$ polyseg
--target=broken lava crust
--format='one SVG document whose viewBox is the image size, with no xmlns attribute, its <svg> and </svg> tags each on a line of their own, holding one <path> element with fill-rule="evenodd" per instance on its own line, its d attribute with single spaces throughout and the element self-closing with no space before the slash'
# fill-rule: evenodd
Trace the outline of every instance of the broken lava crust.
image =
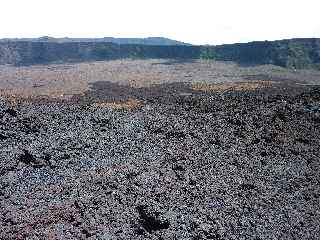
<svg viewBox="0 0 320 240">
<path fill-rule="evenodd" d="M 92 103 L 90 99 L 71 101 L 29 101 L 19 100 L 14 103 L 2 98 L 0 103 L 0 239 L 319 239 L 320 225 L 320 171 L 319 167 L 320 143 L 320 89 L 315 87 L 302 87 L 294 90 L 288 88 L 275 90 L 261 89 L 254 91 L 232 91 L 225 93 L 212 93 L 176 95 L 168 97 L 160 95 L 152 99 L 137 99 L 142 103 L 132 109 L 113 109 L 107 106 Z"/>
</svg>

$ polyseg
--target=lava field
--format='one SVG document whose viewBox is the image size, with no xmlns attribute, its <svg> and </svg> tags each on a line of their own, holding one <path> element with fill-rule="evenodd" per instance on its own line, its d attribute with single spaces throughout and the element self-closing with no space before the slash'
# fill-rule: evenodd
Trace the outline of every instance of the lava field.
<svg viewBox="0 0 320 240">
<path fill-rule="evenodd" d="M 69 100 L 31 99 L 32 100 L 1 98 L 0 106 L 0 239 L 314 239 L 320 239 L 320 88 L 312 86 L 289 87 L 280 85 L 273 88 L 262 88 L 251 90 L 215 92 L 198 92 L 185 89 L 184 94 L 167 93 L 146 96 L 141 92 L 122 89 L 121 93 L 135 100 L 121 108 L 121 101 L 115 106 L 96 100 L 102 97 L 92 91 Z"/>
</svg>

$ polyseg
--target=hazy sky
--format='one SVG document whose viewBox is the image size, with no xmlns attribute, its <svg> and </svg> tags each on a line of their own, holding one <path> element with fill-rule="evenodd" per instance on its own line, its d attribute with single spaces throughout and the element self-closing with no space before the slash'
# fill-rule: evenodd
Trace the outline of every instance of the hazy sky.
<svg viewBox="0 0 320 240">
<path fill-rule="evenodd" d="M 240 42 L 256 40 L 269 40 L 298 37 L 320 37 L 320 0 L 180 0 L 0 0 L 0 38 L 11 37 L 37 37 L 42 36 L 65 37 L 137 37 L 162 36 L 196 44 L 214 44 Z"/>
</svg>

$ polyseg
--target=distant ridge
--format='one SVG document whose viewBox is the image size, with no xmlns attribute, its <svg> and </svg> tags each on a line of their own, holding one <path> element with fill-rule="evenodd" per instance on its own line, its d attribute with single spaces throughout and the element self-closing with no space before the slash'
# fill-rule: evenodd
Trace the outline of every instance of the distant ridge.
<svg viewBox="0 0 320 240">
<path fill-rule="evenodd" d="M 147 38 L 143 39 L 129 38 L 110 38 L 92 39 L 82 38 L 80 39 L 43 37 L 35 39 L 4 39 L 0 40 L 0 64 L 30 65 L 35 64 L 94 61 L 130 58 L 135 59 L 157 58 L 168 59 L 210 59 L 220 61 L 232 61 L 246 65 L 269 64 L 296 69 L 311 68 L 320 70 L 320 39 L 315 38 L 293 39 L 274 41 L 259 41 L 246 43 L 230 44 L 211 46 L 188 45 L 177 41 L 164 38 Z"/>
<path fill-rule="evenodd" d="M 183 45 L 184 46 L 191 46 L 191 44 L 167 38 L 161 37 L 136 38 L 116 38 L 112 37 L 96 38 L 67 38 L 69 37 L 61 38 L 55 38 L 47 36 L 43 36 L 45 37 L 35 38 L 8 38 L 0 39 L 0 42 L 44 42 L 67 43 L 110 43 L 121 44 L 121 45 L 125 44 L 148 45 L 171 46 Z"/>
</svg>

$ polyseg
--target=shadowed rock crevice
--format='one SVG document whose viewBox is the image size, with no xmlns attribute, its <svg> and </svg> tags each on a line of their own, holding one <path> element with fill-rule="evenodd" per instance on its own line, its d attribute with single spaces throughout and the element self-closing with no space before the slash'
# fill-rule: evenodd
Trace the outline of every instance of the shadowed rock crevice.
<svg viewBox="0 0 320 240">
<path fill-rule="evenodd" d="M 13 117 L 17 117 L 17 111 L 11 108 L 9 108 L 5 110 L 4 113 L 6 113 L 12 116 Z"/>
<path fill-rule="evenodd" d="M 19 157 L 19 161 L 25 164 L 34 168 L 40 168 L 44 166 L 44 163 L 39 159 L 38 159 L 27 150 L 23 149 L 23 155 L 22 153 Z"/>
<path fill-rule="evenodd" d="M 157 215 L 160 215 L 157 213 L 151 213 L 147 210 L 146 206 L 141 205 L 136 208 L 139 214 L 140 218 L 140 222 L 142 226 L 147 232 L 152 233 L 153 231 L 157 231 L 165 229 L 168 229 L 170 225 L 169 221 L 165 220 L 165 221 L 160 220 Z"/>
</svg>

